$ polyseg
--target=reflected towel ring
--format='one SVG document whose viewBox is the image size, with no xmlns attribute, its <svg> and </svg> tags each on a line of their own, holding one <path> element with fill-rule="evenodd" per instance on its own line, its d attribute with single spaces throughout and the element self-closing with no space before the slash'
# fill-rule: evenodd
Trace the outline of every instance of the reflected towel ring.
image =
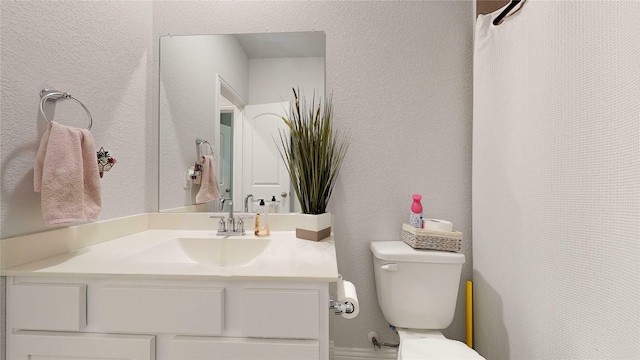
<svg viewBox="0 0 640 360">
<path fill-rule="evenodd" d="M 45 113 L 44 106 L 47 100 L 55 102 L 55 101 L 67 99 L 71 99 L 77 102 L 84 109 L 88 116 L 89 121 L 89 125 L 87 130 L 90 130 L 92 126 L 92 118 L 91 114 L 85 105 L 70 94 L 58 91 L 57 90 L 43 89 L 40 93 L 41 97 L 40 106 L 40 111 L 45 119 L 51 124 L 52 120 L 48 119 Z"/>
<path fill-rule="evenodd" d="M 215 154 L 211 145 L 207 140 L 197 138 L 195 142 L 197 146 L 197 157 L 199 160 L 202 155 L 203 157 L 202 150 L 202 145 L 205 144 L 207 145 L 210 151 L 210 155 L 212 156 Z"/>
</svg>

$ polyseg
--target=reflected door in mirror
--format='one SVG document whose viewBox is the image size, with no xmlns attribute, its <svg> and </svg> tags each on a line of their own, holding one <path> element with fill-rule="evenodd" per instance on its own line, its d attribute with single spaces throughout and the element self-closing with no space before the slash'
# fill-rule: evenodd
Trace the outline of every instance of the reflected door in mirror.
<svg viewBox="0 0 640 360">
<path fill-rule="evenodd" d="M 276 144 L 280 137 L 280 129 L 286 131 L 286 126 L 281 118 L 287 114 L 290 102 L 281 102 L 269 104 L 247 105 L 244 109 L 245 122 L 243 130 L 244 135 L 243 184 L 243 189 L 246 194 L 253 194 L 253 200 L 264 199 L 266 203 L 271 200 L 274 195 L 280 203 L 280 212 L 290 212 L 289 200 L 290 182 L 289 176 Z"/>
</svg>

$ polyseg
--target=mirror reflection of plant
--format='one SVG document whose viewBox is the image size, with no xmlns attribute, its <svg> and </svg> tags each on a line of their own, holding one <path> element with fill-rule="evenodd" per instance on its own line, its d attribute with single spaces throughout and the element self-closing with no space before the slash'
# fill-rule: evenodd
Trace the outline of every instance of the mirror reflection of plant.
<svg viewBox="0 0 640 360">
<path fill-rule="evenodd" d="M 301 93 L 293 88 L 294 101 L 291 105 L 287 120 L 284 116 L 283 120 L 288 127 L 289 133 L 283 130 L 280 131 L 280 142 L 276 141 L 278 149 L 288 171 L 294 189 L 301 206 L 302 214 L 320 214 L 325 213 L 340 169 L 347 150 L 350 137 L 347 133 L 334 129 L 332 121 L 332 100 L 331 96 L 324 100 L 320 96 L 316 103 L 315 93 L 309 106 Z"/>
</svg>

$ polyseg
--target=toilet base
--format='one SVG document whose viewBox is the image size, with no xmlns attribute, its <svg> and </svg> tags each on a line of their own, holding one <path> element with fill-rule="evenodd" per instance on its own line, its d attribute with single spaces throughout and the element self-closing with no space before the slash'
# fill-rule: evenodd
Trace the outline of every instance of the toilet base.
<svg viewBox="0 0 640 360">
<path fill-rule="evenodd" d="M 400 339 L 400 343 L 398 353 L 398 360 L 418 360 L 441 359 L 478 360 L 485 359 L 475 351 L 460 341 L 447 339 L 440 331 L 434 330 L 429 330 L 397 329 Z"/>
<path fill-rule="evenodd" d="M 446 339 L 442 332 L 438 330 L 420 330 L 416 329 L 396 328 L 396 332 L 397 331 L 400 338 L 400 341 L 405 340 L 417 338 L 435 338 Z"/>
</svg>

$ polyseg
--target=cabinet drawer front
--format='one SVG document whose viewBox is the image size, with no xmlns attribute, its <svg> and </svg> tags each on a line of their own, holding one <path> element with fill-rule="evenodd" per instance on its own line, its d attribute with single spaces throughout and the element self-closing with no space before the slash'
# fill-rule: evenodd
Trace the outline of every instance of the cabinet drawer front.
<svg viewBox="0 0 640 360">
<path fill-rule="evenodd" d="M 83 284 L 15 284 L 9 286 L 8 297 L 8 303 L 11 310 L 9 327 L 15 329 L 44 330 L 78 331 L 86 326 L 87 286 Z"/>
<path fill-rule="evenodd" d="M 320 326 L 319 315 L 320 311 L 319 304 L 319 294 L 317 290 L 264 289 L 243 289 L 242 296 L 243 313 L 242 318 L 242 327 L 243 335 L 249 337 L 259 337 L 305 339 L 318 339 Z"/>
<path fill-rule="evenodd" d="M 147 335 L 124 335 L 104 334 L 39 332 L 31 331 L 20 331 L 8 335 L 9 345 L 6 359 L 17 360 L 58 359 L 92 359 L 151 360 L 155 359 L 155 337 Z"/>
<path fill-rule="evenodd" d="M 220 335 L 223 328 L 223 302 L 224 288 L 162 287 L 147 287 L 117 286 L 102 286 L 100 293 L 99 317 L 102 331 L 109 332 L 166 333 L 173 333 L 189 335 Z"/>
<path fill-rule="evenodd" d="M 197 360 L 213 360 L 217 359 L 232 360 L 315 360 L 319 359 L 319 342 L 315 340 L 293 340 L 271 339 L 229 338 L 215 338 L 195 337 L 177 336 L 171 342 L 170 359 Z"/>
</svg>

